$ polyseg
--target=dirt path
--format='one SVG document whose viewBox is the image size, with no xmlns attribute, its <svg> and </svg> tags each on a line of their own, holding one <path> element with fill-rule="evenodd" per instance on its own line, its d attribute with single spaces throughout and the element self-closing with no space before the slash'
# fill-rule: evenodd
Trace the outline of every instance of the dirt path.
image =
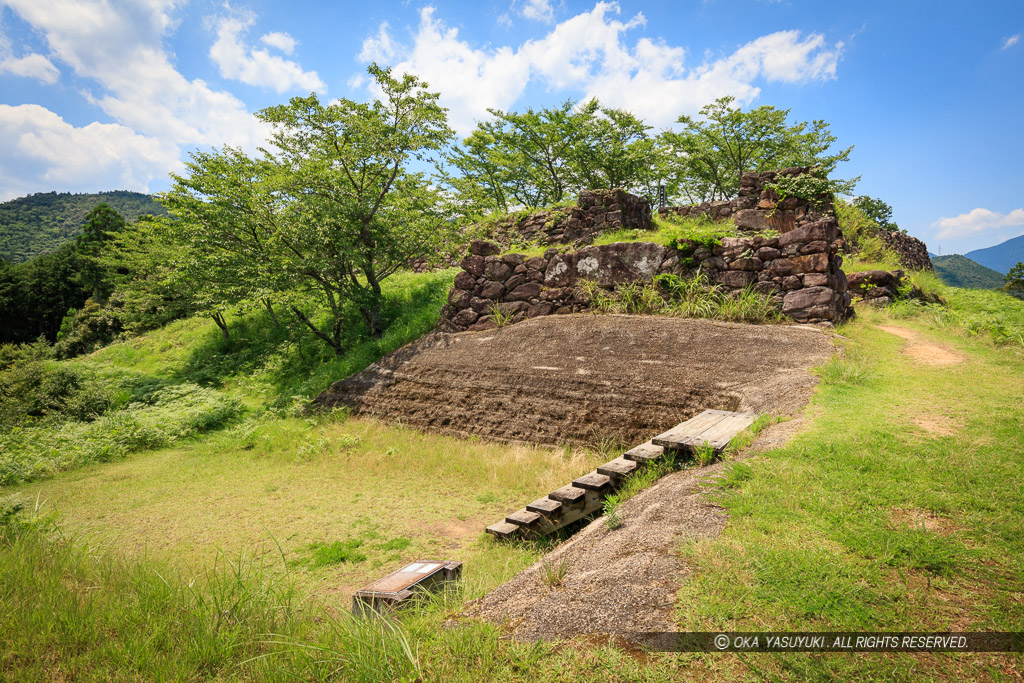
<svg viewBox="0 0 1024 683">
<path fill-rule="evenodd" d="M 726 525 L 727 517 L 720 508 L 707 501 L 702 484 L 721 473 L 727 464 L 719 463 L 709 467 L 678 472 L 668 476 L 620 506 L 621 527 L 610 531 L 600 517 L 537 563 L 491 593 L 467 606 L 466 616 L 502 624 L 516 639 L 529 640 L 564 638 L 594 634 L 624 634 L 630 632 L 675 631 L 674 610 L 677 590 L 690 571 L 676 551 L 680 541 L 718 536 Z M 775 425 L 761 433 L 742 458 L 757 450 L 778 447 L 799 429 L 799 419 Z M 551 587 L 545 580 L 545 565 L 551 568 L 566 567 L 561 587 Z M 810 392 L 801 391 L 804 400 Z"/>
<path fill-rule="evenodd" d="M 908 328 L 892 325 L 878 325 L 879 329 L 907 340 L 908 344 L 903 350 L 913 361 L 919 364 L 940 366 L 958 364 L 964 362 L 964 357 L 959 353 L 949 348 L 928 341 L 919 333 Z"/>
<path fill-rule="evenodd" d="M 434 333 L 397 351 L 357 375 L 335 383 L 314 401 L 320 407 L 348 406 L 354 413 L 373 415 L 419 428 L 461 435 L 539 443 L 594 442 L 610 438 L 633 446 L 707 408 L 760 413 L 788 414 L 803 401 L 797 398 L 815 382 L 805 369 L 824 361 L 833 352 L 829 335 L 814 327 L 794 325 L 751 325 L 666 317 L 582 314 L 543 317 L 488 332 Z"/>
</svg>

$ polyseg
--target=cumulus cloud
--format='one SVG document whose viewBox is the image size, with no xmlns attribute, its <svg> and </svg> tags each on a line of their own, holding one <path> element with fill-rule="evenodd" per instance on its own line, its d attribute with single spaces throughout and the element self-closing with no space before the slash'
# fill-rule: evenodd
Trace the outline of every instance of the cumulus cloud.
<svg viewBox="0 0 1024 683">
<path fill-rule="evenodd" d="M 260 41 L 269 46 L 277 49 L 286 54 L 291 55 L 297 43 L 290 34 L 282 32 L 272 32 L 261 36 Z"/>
<path fill-rule="evenodd" d="M 58 80 L 60 73 L 56 66 L 46 57 L 40 54 L 31 53 L 20 57 L 15 57 L 10 39 L 6 36 L 0 25 L 0 74 L 7 73 L 21 77 L 34 78 L 45 84 L 53 84 Z"/>
<path fill-rule="evenodd" d="M 829 44 L 822 35 L 780 30 L 740 46 L 734 52 L 687 65 L 685 48 L 645 37 L 630 42 L 629 34 L 647 24 L 642 12 L 624 20 L 617 2 L 597 2 L 591 11 L 578 14 L 555 25 L 546 36 L 519 45 L 477 48 L 459 37 L 457 29 L 446 26 L 429 6 L 421 10 L 419 24 L 407 45 L 394 37 L 387 23 L 364 42 L 360 60 L 394 63 L 396 71 L 418 74 L 441 94 L 442 103 L 449 108 L 452 125 L 459 132 L 466 135 L 479 120 L 487 117 L 487 108 L 507 109 L 521 96 L 532 79 L 537 79 L 550 89 L 568 91 L 585 99 L 595 96 L 608 105 L 628 109 L 656 126 L 669 126 L 682 113 L 692 114 L 718 97 L 732 95 L 743 105 L 759 96 L 758 81 L 800 83 L 834 79 L 844 44 Z"/>
<path fill-rule="evenodd" d="M 72 126 L 55 113 L 39 105 L 30 104 L 16 106 L 0 105 L 0 157 L 6 161 L 0 167 L 0 202 L 33 192 L 55 189 L 81 191 L 116 188 L 148 191 L 149 182 L 180 166 L 178 146 L 154 138 L 143 136 L 122 125 L 94 123 L 81 127 Z"/>
<path fill-rule="evenodd" d="M 210 49 L 209 55 L 217 65 L 221 75 L 251 85 L 270 88 L 279 93 L 296 90 L 325 92 L 326 87 L 315 71 L 304 71 L 297 62 L 272 54 L 267 50 L 249 46 L 243 41 L 244 35 L 255 22 L 255 16 L 250 13 L 232 12 L 214 20 L 217 39 Z M 261 36 L 261 42 L 289 54 L 294 50 L 295 40 L 288 34 L 277 32 Z"/>
<path fill-rule="evenodd" d="M 5 4 L 45 38 L 51 58 L 70 68 L 86 85 L 85 96 L 116 122 L 75 128 L 45 109 L 39 112 L 48 127 L 34 129 L 22 108 L 18 117 L 8 110 L 8 125 L 17 120 L 31 135 L 18 137 L 17 155 L 6 158 L 0 154 L 5 194 L 32 185 L 33 192 L 52 188 L 101 189 L 120 186 L 142 187 L 151 179 L 177 167 L 183 148 L 237 146 L 252 152 L 267 139 L 268 128 L 249 113 L 245 104 L 231 93 L 214 89 L 201 79 L 189 80 L 178 72 L 163 46 L 164 37 L 176 26 L 173 11 L 185 0 L 4 0 Z M 78 148 L 97 160 L 97 167 L 78 162 Z M 70 156 L 66 163 L 53 157 L 55 148 Z M 19 133 L 12 126 L 7 137 Z"/>
<path fill-rule="evenodd" d="M 526 0 L 521 12 L 524 17 L 548 23 L 552 21 L 554 17 L 554 11 L 549 0 Z"/>
<path fill-rule="evenodd" d="M 954 217 L 943 217 L 931 225 L 941 230 L 935 236 L 939 239 L 944 239 L 965 237 L 1003 228 L 1024 226 L 1024 208 L 1015 209 L 1005 214 L 982 208 L 976 208 L 971 211 Z"/>
<path fill-rule="evenodd" d="M 1021 36 L 1020 34 L 1016 34 L 1006 39 L 1002 47 L 1003 51 L 1015 45 L 1020 41 Z"/>
<path fill-rule="evenodd" d="M 53 84 L 58 80 L 60 72 L 52 62 L 44 56 L 39 54 L 30 54 L 20 58 L 8 57 L 0 59 L 0 73 L 10 73 L 17 76 L 34 78 L 45 84 Z"/>
</svg>

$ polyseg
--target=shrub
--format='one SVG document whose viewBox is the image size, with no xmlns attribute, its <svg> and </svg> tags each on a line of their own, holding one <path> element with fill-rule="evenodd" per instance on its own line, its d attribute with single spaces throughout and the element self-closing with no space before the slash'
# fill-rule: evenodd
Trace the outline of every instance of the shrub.
<svg viewBox="0 0 1024 683">
<path fill-rule="evenodd" d="M 90 298 L 80 310 L 69 312 L 62 322 L 54 349 L 55 355 L 59 358 L 69 358 L 88 353 L 111 343 L 124 328 L 122 320 L 114 310 L 101 306 Z"/>
</svg>

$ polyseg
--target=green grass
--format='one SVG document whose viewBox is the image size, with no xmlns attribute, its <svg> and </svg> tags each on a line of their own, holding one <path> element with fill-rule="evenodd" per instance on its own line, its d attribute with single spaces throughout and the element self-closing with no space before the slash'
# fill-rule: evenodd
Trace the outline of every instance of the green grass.
<svg viewBox="0 0 1024 683">
<path fill-rule="evenodd" d="M 733 465 L 727 476 L 708 491 L 730 513 L 730 523 L 720 538 L 685 543 L 681 550 L 697 570 L 696 579 L 685 584 L 679 596 L 678 616 L 690 629 L 779 630 L 1021 630 L 1024 626 L 1024 547 L 1018 542 L 1024 532 L 1024 448 L 1020 445 L 1024 418 L 1024 358 L 1011 347 L 935 325 L 930 307 L 896 317 L 884 311 L 861 310 L 859 320 L 840 329 L 849 339 L 846 353 L 819 368 L 824 388 L 809 410 L 814 424 L 784 448 Z M 990 655 L 929 657 L 902 655 L 851 658 L 802 655 L 761 657 L 756 669 L 772 679 L 995 679 L 1014 656 Z M 905 326 L 931 342 L 953 348 L 967 359 L 959 365 L 922 366 L 902 351 L 907 341 L 879 329 L 876 324 Z M 989 304 L 1013 320 L 1024 307 L 1007 298 Z M 974 300 L 975 292 L 946 290 L 954 311 Z"/>
<path fill-rule="evenodd" d="M 27 424 L 19 414 L 0 424 L 0 486 L 33 480 L 87 464 L 115 460 L 144 450 L 186 442 L 198 435 L 232 423 L 242 416 L 256 417 L 267 412 L 280 415 L 301 413 L 311 398 L 338 379 L 360 371 L 383 356 L 433 329 L 454 276 L 454 270 L 422 274 L 400 273 L 386 280 L 384 316 L 389 323 L 381 340 L 368 337 L 353 312 L 346 320 L 349 345 L 340 357 L 306 334 L 275 329 L 266 313 L 256 312 L 229 320 L 231 335 L 226 341 L 210 320 L 197 318 L 178 321 L 146 335 L 113 345 L 67 362 L 36 362 L 46 378 L 66 375 L 84 386 L 75 395 L 63 385 L 41 397 L 57 399 L 45 420 Z M 93 411 L 68 409 L 68 397 L 97 408 Z M 16 372 L 17 368 L 3 371 L 0 381 Z"/>
<path fill-rule="evenodd" d="M 589 297 L 592 308 L 603 313 L 642 314 L 714 319 L 741 322 L 761 323 L 781 320 L 780 312 L 768 296 L 757 293 L 750 288 L 734 291 L 708 281 L 705 275 L 698 273 L 692 277 L 684 278 L 669 274 L 658 275 L 652 284 L 647 285 L 639 283 L 620 285 L 613 289 L 607 289 L 588 281 L 581 282 L 581 289 Z"/>
<path fill-rule="evenodd" d="M 281 350 L 212 363 L 200 357 L 216 344 L 215 331 L 194 320 L 73 362 L 102 374 L 148 379 L 133 390 L 143 397 L 191 385 L 246 406 L 243 416 L 148 452 L 55 473 L 50 479 L 3 488 L 29 508 L 52 514 L 57 523 L 20 524 L 0 500 L 0 678 L 14 680 L 590 680 L 976 680 L 1010 678 L 1021 668 L 1019 655 L 632 655 L 615 646 L 581 641 L 533 646 L 504 639 L 498 627 L 455 617 L 466 604 L 541 558 L 546 546 L 498 544 L 481 533 L 483 526 L 609 458 L 610 453 L 496 444 L 434 435 L 344 415 L 296 416 L 270 399 L 275 386 L 300 388 L 307 376 L 289 378 L 283 367 L 308 367 Z M 721 537 L 684 540 L 678 549 L 692 571 L 681 586 L 676 614 L 682 630 L 1024 630 L 1024 497 L 1024 451 L 1024 349 L 1012 336 L 1024 329 L 1024 303 L 1003 294 L 943 288 L 946 307 L 909 305 L 880 311 L 860 306 L 858 319 L 840 328 L 846 353 L 816 369 L 823 383 L 808 409 L 806 429 L 785 447 L 728 464 L 724 477 L 707 490 L 731 517 Z M 407 561 L 431 558 L 464 561 L 466 583 L 393 620 L 355 620 L 347 615 L 350 592 Z M 908 342 L 877 327 L 898 325 L 966 359 L 958 365 L 920 366 L 905 352 Z M 550 561 L 544 590 L 558 590 L 567 570 Z M 152 423 L 166 429 L 178 411 L 172 410 Z M 214 366 L 207 383 L 197 373 Z"/>
</svg>

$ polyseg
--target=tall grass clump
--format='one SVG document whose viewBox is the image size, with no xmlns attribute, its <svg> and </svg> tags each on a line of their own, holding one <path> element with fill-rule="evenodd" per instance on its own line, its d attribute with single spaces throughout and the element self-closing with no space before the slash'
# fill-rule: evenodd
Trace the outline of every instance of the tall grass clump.
<svg viewBox="0 0 1024 683">
<path fill-rule="evenodd" d="M 698 318 L 705 318 L 741 322 L 771 322 L 780 319 L 780 313 L 770 297 L 756 292 L 751 288 L 733 291 L 709 282 L 705 274 L 698 271 L 693 277 L 685 278 L 666 273 L 656 276 L 652 284 L 629 283 L 612 288 L 602 287 L 591 281 L 583 281 L 579 287 L 589 299 L 593 308 L 604 313 L 648 314 Z"/>
<path fill-rule="evenodd" d="M 218 428 L 242 414 L 242 404 L 238 399 L 194 384 L 183 384 L 165 388 L 151 395 L 149 402 L 133 402 L 121 409 L 111 411 L 93 420 L 68 420 L 55 425 L 15 426 L 0 430 L 0 485 L 8 485 L 37 479 L 81 465 L 115 460 L 139 451 L 160 447 Z"/>
</svg>

